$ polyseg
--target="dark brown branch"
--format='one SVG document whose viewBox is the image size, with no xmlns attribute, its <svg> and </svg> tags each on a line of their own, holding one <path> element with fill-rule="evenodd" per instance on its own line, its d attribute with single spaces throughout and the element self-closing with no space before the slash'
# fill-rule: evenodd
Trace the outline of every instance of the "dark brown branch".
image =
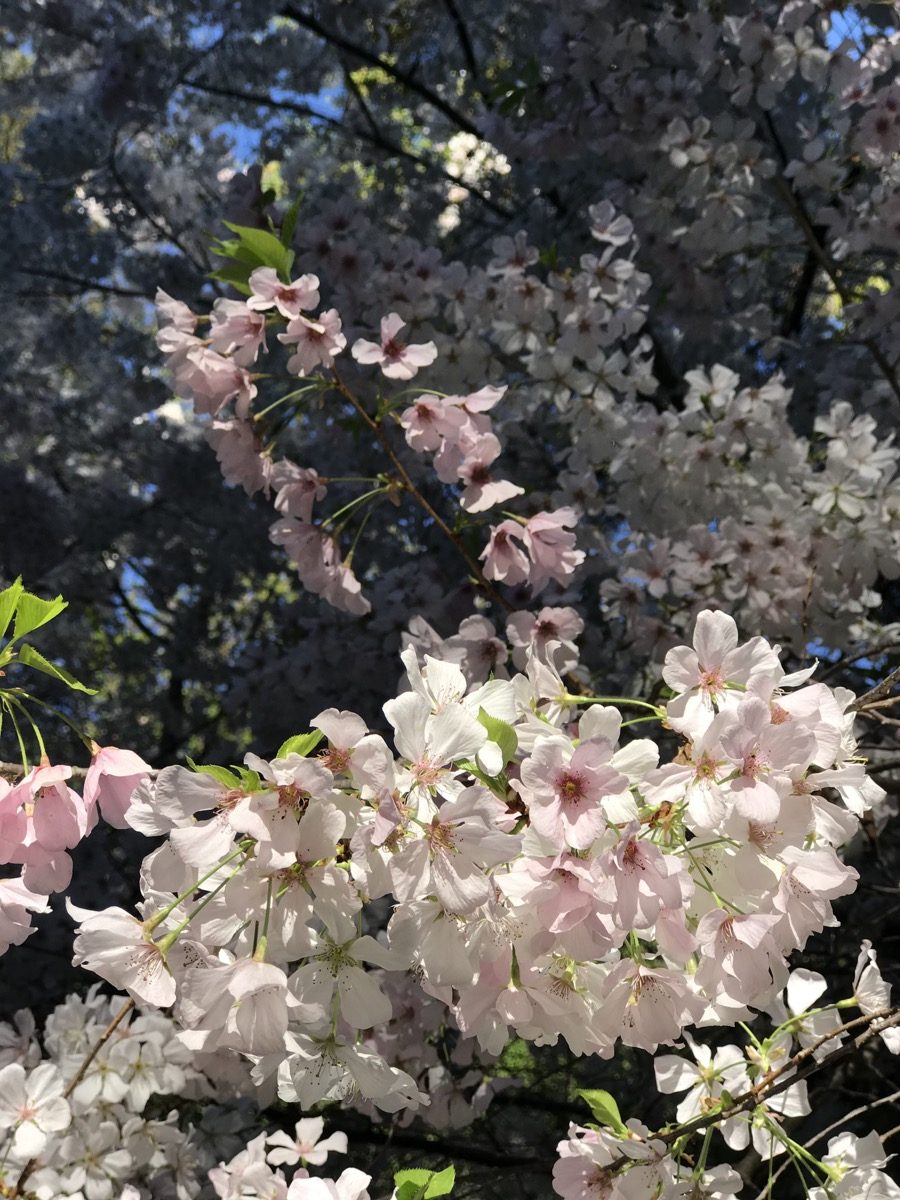
<svg viewBox="0 0 900 1200">
<path fill-rule="evenodd" d="M 894 685 L 900 683 L 900 667 L 897 667 L 881 682 L 858 698 L 849 706 L 849 711 L 859 711 L 872 707 L 887 697 Z"/>
<path fill-rule="evenodd" d="M 392 464 L 398 473 L 403 486 L 456 548 L 465 561 L 474 579 L 497 605 L 508 612 L 514 611 L 514 606 L 501 595 L 486 577 L 477 562 L 470 554 L 457 534 L 453 532 L 443 519 L 419 490 L 393 448 L 382 424 L 371 416 L 359 400 L 334 371 L 335 383 L 338 390 L 350 403 L 375 435 Z"/>
<path fill-rule="evenodd" d="M 444 0 L 445 6 L 453 22 L 466 64 L 474 79 L 478 81 L 480 76 L 480 72 L 473 45 L 469 32 L 459 8 L 455 0 Z"/>
<path fill-rule="evenodd" d="M 392 64 L 364 46 L 355 43 L 334 30 L 329 30 L 313 14 L 305 12 L 294 4 L 288 4 L 281 10 L 281 14 L 344 52 L 383 71 L 398 84 L 417 95 L 446 117 L 461 130 L 481 139 L 480 132 L 473 122 L 436 92 L 410 73 Z"/>
<path fill-rule="evenodd" d="M 863 1047 L 886 1029 L 900 1025 L 900 1005 L 863 1015 L 833 1029 L 796 1053 L 778 1068 L 769 1072 L 749 1089 L 714 1114 L 704 1114 L 653 1136 L 669 1146 L 686 1135 L 704 1131 L 709 1127 L 751 1108 L 755 1108 L 815 1073 L 844 1059 Z M 864 1031 L 820 1060 L 813 1060 L 814 1052 L 838 1037 L 863 1025 L 867 1026 Z M 609 1164 L 608 1171 L 613 1172 L 630 1161 L 626 1155 Z"/>
<path fill-rule="evenodd" d="M 25 275 L 56 280 L 78 286 L 84 291 L 97 291 L 124 297 L 152 300 L 152 295 L 138 289 L 132 289 L 104 283 L 67 274 L 59 271 L 23 266 L 14 266 L 12 271 Z M 79 293 L 71 293 L 68 295 L 76 295 Z"/>
<path fill-rule="evenodd" d="M 781 326 L 781 336 L 790 337 L 800 333 L 804 320 L 806 308 L 815 278 L 819 268 L 817 260 L 811 249 L 808 249 L 791 303 L 784 316 Z"/>
<path fill-rule="evenodd" d="M 246 92 L 194 80 L 184 80 L 183 86 L 199 91 L 270 109 L 287 111 L 299 116 L 323 122 L 345 138 L 358 140 L 376 146 L 389 156 L 403 159 L 443 177 L 454 186 L 463 187 L 499 216 L 508 219 L 514 214 L 477 186 L 465 183 L 449 172 L 441 163 L 424 158 L 391 139 L 381 130 L 364 101 L 360 104 L 368 129 L 348 127 L 339 119 L 318 112 L 303 103 L 287 99 L 277 100 L 265 93 Z M 358 87 L 348 73 L 347 82 L 358 101 L 362 100 Z"/>
<path fill-rule="evenodd" d="M 775 176 L 775 186 L 802 232 L 812 255 L 828 277 L 843 305 L 849 304 L 853 298 L 844 286 L 842 269 L 829 254 L 814 226 L 801 196 L 791 181 L 786 180 L 779 171 Z M 860 343 L 869 351 L 896 397 L 900 400 L 900 384 L 895 365 L 890 363 L 875 338 L 861 338 Z M 764 113 L 765 128 L 784 166 L 787 156 L 770 113 Z"/>
<path fill-rule="evenodd" d="M 808 1150 L 821 1141 L 829 1134 L 838 1129 L 844 1129 L 849 1121 L 870 1111 L 882 1105 L 895 1103 L 900 1097 L 900 1091 L 896 1091 L 892 1094 L 878 1098 L 860 1106 L 841 1116 L 837 1121 L 833 1122 L 803 1144 L 804 1148 Z M 766 1185 L 754 1200 L 767 1200 L 771 1195 L 772 1186 L 790 1164 L 792 1160 L 789 1155 L 767 1182 Z"/>
</svg>

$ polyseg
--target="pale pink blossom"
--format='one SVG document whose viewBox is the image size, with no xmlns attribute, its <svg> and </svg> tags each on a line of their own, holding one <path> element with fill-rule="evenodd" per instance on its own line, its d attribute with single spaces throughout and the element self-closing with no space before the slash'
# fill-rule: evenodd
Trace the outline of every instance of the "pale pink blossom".
<svg viewBox="0 0 900 1200">
<path fill-rule="evenodd" d="M 31 914 L 49 912 L 48 896 L 35 893 L 27 887 L 20 876 L 0 878 L 0 955 L 4 954 L 13 945 L 20 945 L 35 931 L 31 923 Z"/>
<path fill-rule="evenodd" d="M 12 1063 L 0 1069 L 0 1130 L 11 1130 L 13 1135 L 11 1151 L 17 1160 L 24 1161 L 41 1154 L 52 1136 L 65 1130 L 71 1122 L 70 1106 L 63 1096 L 64 1084 L 58 1066 L 45 1061 L 28 1072 L 21 1063 Z"/>
<path fill-rule="evenodd" d="M 607 828 L 607 820 L 602 803 L 605 796 L 627 791 L 628 781 L 610 765 L 611 749 L 600 744 L 587 742 L 573 750 L 568 739 L 548 737 L 539 740 L 520 768 L 521 782 L 516 785 L 527 806 L 531 825 L 536 832 L 560 849 L 570 846 L 575 849 L 587 849 Z"/>
<path fill-rule="evenodd" d="M 215 452 L 225 481 L 235 486 L 241 486 L 248 495 L 253 495 L 267 485 L 267 460 L 262 454 L 262 445 L 250 421 L 234 419 L 230 420 L 214 420 L 205 432 L 207 440 Z"/>
<path fill-rule="evenodd" d="M 505 480 L 494 480 L 491 476 L 489 467 L 501 451 L 499 440 L 491 432 L 480 435 L 464 446 L 464 456 L 456 470 L 457 477 L 465 486 L 459 503 L 465 511 L 477 513 L 509 500 L 518 495 L 524 494 L 524 489 Z"/>
<path fill-rule="evenodd" d="M 862 1013 L 868 1015 L 889 1009 L 891 1001 L 891 986 L 885 981 L 877 964 L 877 956 L 869 940 L 863 940 L 854 975 L 854 997 Z M 892 1054 L 900 1054 L 900 1027 L 894 1026 L 883 1030 L 880 1036 Z"/>
<path fill-rule="evenodd" d="M 400 423 L 404 430 L 407 442 L 416 452 L 437 451 L 444 440 L 457 442 L 467 417 L 460 406 L 460 397 L 455 396 L 441 397 L 425 394 L 418 397 L 411 406 L 400 413 Z"/>
<path fill-rule="evenodd" d="M 209 343 L 213 350 L 231 356 L 234 362 L 245 368 L 255 362 L 260 349 L 267 350 L 265 338 L 266 318 L 262 313 L 253 311 L 249 304 L 238 300 L 218 298 L 213 306 Z"/>
<path fill-rule="evenodd" d="M 295 1127 L 295 1135 L 292 1139 L 288 1134 L 280 1130 L 268 1136 L 266 1140 L 269 1145 L 275 1148 L 267 1153 L 267 1159 L 273 1165 L 296 1165 L 300 1160 L 320 1167 L 326 1162 L 329 1152 L 346 1154 L 348 1146 L 347 1135 L 342 1132 L 336 1132 L 323 1140 L 324 1119 L 320 1117 L 300 1118 Z"/>
<path fill-rule="evenodd" d="M 319 313 L 313 320 L 299 315 L 290 320 L 286 332 L 278 334 L 278 341 L 295 348 L 286 365 L 288 371 L 301 377 L 308 375 L 318 367 L 333 368 L 335 356 L 344 350 L 347 340 L 342 331 L 342 321 L 336 309 L 330 309 Z"/>
<path fill-rule="evenodd" d="M 326 496 L 327 488 L 314 468 L 303 468 L 289 460 L 285 459 L 277 463 L 272 474 L 272 484 L 276 492 L 274 505 L 277 511 L 286 516 L 296 518 L 302 522 L 311 523 L 314 505 Z"/>
<path fill-rule="evenodd" d="M 532 593 L 536 593 L 552 580 L 564 585 L 568 583 L 576 568 L 584 561 L 585 553 L 575 548 L 575 535 L 566 528 L 577 523 L 578 515 L 573 508 L 564 507 L 551 512 L 541 512 L 530 518 L 524 526 L 524 540 L 531 562 L 529 577 Z"/>
<path fill-rule="evenodd" d="M 782 674 L 777 656 L 762 638 L 756 637 L 742 646 L 738 645 L 738 630 L 733 618 L 723 612 L 703 610 L 696 619 L 692 649 L 684 646 L 676 647 L 667 653 L 663 670 L 663 680 L 679 695 L 667 705 L 669 722 L 679 731 L 700 730 L 730 698 L 735 703 L 756 675 L 771 675 L 776 683 Z"/>
<path fill-rule="evenodd" d="M 287 1194 L 287 1200 L 369 1200 L 368 1185 L 371 1181 L 370 1176 L 354 1168 L 346 1168 L 337 1180 L 319 1178 L 293 1179 Z"/>
<path fill-rule="evenodd" d="M 305 274 L 286 284 L 279 280 L 276 271 L 270 267 L 258 267 L 250 274 L 249 283 L 251 294 L 245 305 L 253 311 L 266 311 L 274 307 L 285 318 L 295 318 L 303 311 L 309 311 L 319 304 L 319 278 L 313 274 Z"/>
<path fill-rule="evenodd" d="M 125 817 L 131 802 L 132 795 L 136 788 L 150 776 L 152 768 L 133 751 L 109 746 L 96 748 L 86 776 L 83 791 L 84 802 L 91 808 L 98 806 L 105 820 L 115 828 L 123 829 L 129 827 Z"/>
<path fill-rule="evenodd" d="M 528 581 L 530 566 L 528 556 L 513 539 L 519 542 L 523 541 L 524 531 L 522 525 L 512 520 L 505 520 L 496 526 L 492 526 L 490 541 L 479 557 L 485 562 L 484 571 L 486 577 L 512 586 Z"/>
<path fill-rule="evenodd" d="M 575 640 L 584 631 L 584 622 L 575 609 L 568 607 L 544 607 L 536 614 L 522 611 L 511 614 L 507 621 L 506 631 L 510 644 L 513 648 L 513 661 L 519 669 L 525 668 L 528 650 L 532 650 L 539 655 L 553 661 L 559 671 L 565 673 L 577 664 L 578 656 Z"/>
<path fill-rule="evenodd" d="M 236 415 L 243 420 L 248 416 L 251 404 L 258 391 L 249 373 L 232 359 L 223 356 L 208 347 L 200 346 L 190 350 L 182 362 L 173 366 L 176 384 L 180 393 L 189 395 L 192 399 L 197 412 L 215 416 L 230 401 L 234 401 Z"/>
<path fill-rule="evenodd" d="M 143 923 L 120 908 L 112 907 L 97 912 L 76 907 L 67 899 L 67 910 L 79 923 L 73 946 L 73 963 L 90 971 L 125 991 L 136 1000 L 161 1008 L 167 1007 L 174 1002 L 176 991 L 175 980 L 168 968 L 162 953 Z"/>
<path fill-rule="evenodd" d="M 696 931 L 701 959 L 696 978 L 700 986 L 713 992 L 717 987 L 741 1004 L 767 1000 L 786 979 L 787 974 L 780 948 L 773 932 L 780 917 L 774 914 L 733 915 L 719 909 L 713 909 L 701 918 Z"/>
<path fill-rule="evenodd" d="M 359 339 L 355 342 L 351 351 L 355 360 L 363 364 L 379 364 L 384 375 L 389 378 L 407 380 L 413 378 L 420 368 L 430 365 L 437 356 L 437 348 L 433 342 L 409 345 L 399 340 L 398 333 L 407 324 L 395 313 L 391 313 L 381 319 L 381 344 Z"/>
<path fill-rule="evenodd" d="M 281 968 L 269 963 L 244 958 L 223 966 L 210 957 L 206 967 L 185 971 L 179 991 L 178 1015 L 185 1028 L 178 1038 L 193 1052 L 211 1052 L 219 1048 L 230 1048 L 253 1056 L 283 1053 L 288 1023 L 288 1004 L 294 1002 L 288 991 L 286 975 Z"/>
</svg>

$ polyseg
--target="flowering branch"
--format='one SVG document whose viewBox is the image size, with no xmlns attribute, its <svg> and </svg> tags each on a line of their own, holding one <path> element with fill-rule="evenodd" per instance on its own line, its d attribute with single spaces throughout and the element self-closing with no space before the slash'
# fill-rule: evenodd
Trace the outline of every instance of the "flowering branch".
<svg viewBox="0 0 900 1200">
<path fill-rule="evenodd" d="M 83 1059 L 75 1073 L 62 1094 L 64 1100 L 70 1099 L 78 1085 L 84 1077 L 91 1064 L 111 1037 L 122 1021 L 135 1007 L 135 1000 L 129 999 L 102 1032 Z M 36 1164 L 36 1159 L 32 1158 L 25 1165 L 11 1194 L 11 1200 L 22 1194 L 23 1185 Z"/>
<path fill-rule="evenodd" d="M 515 607 L 497 591 L 486 577 L 477 562 L 470 554 L 459 537 L 448 525 L 419 490 L 393 448 L 381 422 L 371 416 L 359 400 L 340 378 L 333 368 L 334 379 L 338 390 L 353 406 L 374 434 L 400 477 L 404 488 L 452 543 L 465 561 L 471 574 L 492 601 L 507 612 L 513 612 Z"/>
<path fill-rule="evenodd" d="M 778 1068 L 769 1072 L 751 1088 L 725 1105 L 717 1112 L 703 1114 L 666 1131 L 653 1135 L 653 1139 L 670 1146 L 682 1138 L 707 1129 L 750 1108 L 768 1101 L 807 1077 L 855 1052 L 887 1029 L 900 1025 L 900 1004 L 858 1017 L 833 1029 L 796 1053 Z M 803 1066 L 817 1049 L 847 1032 L 861 1026 L 868 1026 L 863 1032 L 822 1059 Z M 609 1171 L 613 1172 L 631 1161 L 627 1155 L 623 1155 L 609 1165 Z"/>
</svg>

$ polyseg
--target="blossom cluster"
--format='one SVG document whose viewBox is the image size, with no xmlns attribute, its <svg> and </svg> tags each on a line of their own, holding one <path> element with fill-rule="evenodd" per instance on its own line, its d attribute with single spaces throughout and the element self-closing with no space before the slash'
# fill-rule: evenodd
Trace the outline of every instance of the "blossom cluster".
<svg viewBox="0 0 900 1200">
<path fill-rule="evenodd" d="M 126 1015 L 81 1072 L 83 1064 L 125 1002 L 122 997 L 105 997 L 93 986 L 84 998 L 73 994 L 51 1012 L 39 1032 L 29 1009 L 17 1012 L 14 1024 L 0 1024 L 0 1186 L 15 1184 L 28 1168 L 27 1194 L 45 1200 L 69 1197 L 87 1200 L 140 1200 L 153 1188 L 184 1199 L 200 1195 L 205 1175 L 223 1153 L 232 1153 L 252 1125 L 252 1116 L 234 1104 L 234 1082 L 217 1071 L 215 1061 L 207 1062 L 208 1072 L 176 1038 L 172 1018 L 147 1007 Z M 196 1126 L 182 1119 L 175 1104 L 203 1101 L 205 1109 Z"/>
<path fill-rule="evenodd" d="M 143 863 L 141 913 L 77 910 L 76 962 L 146 1003 L 173 1009 L 182 1043 L 196 1053 L 252 1060 L 254 1081 L 303 1106 L 355 1093 L 387 1112 L 416 1108 L 428 1099 L 411 1075 L 379 1052 L 376 1029 L 392 1017 L 392 1001 L 377 972 L 412 971 L 422 990 L 449 1009 L 461 1033 L 496 1055 L 514 1035 L 543 1044 L 563 1038 L 575 1053 L 611 1056 L 618 1041 L 652 1051 L 699 1023 L 733 1024 L 772 1002 L 787 978 L 786 957 L 833 920 L 831 901 L 854 890 L 857 874 L 836 855 L 880 792 L 856 756 L 850 693 L 810 681 L 811 670 L 786 676 L 775 649 L 759 636 L 741 645 L 731 617 L 707 610 L 697 618 L 693 644 L 671 650 L 663 673 L 674 695 L 664 709 L 634 701 L 679 736 L 677 748 L 662 761 L 657 743 L 624 732 L 634 726 L 614 704 L 570 693 L 555 664 L 572 656 L 565 643 L 537 637 L 524 648 L 524 670 L 471 684 L 458 664 L 404 651 L 408 689 L 384 706 L 397 754 L 354 713 L 327 709 L 312 720 L 313 734 L 287 743 L 270 763 L 249 754 L 242 769 L 169 767 L 137 788 L 125 818 L 134 829 L 167 839 Z M 377 901 L 391 895 L 395 904 L 386 928 L 378 928 Z M 327 748 L 309 757 L 320 737 Z"/>
<path fill-rule="evenodd" d="M 72 767 L 44 762 L 31 770 L 14 786 L 0 776 L 0 864 L 21 865 L 21 874 L 0 878 L 0 956 L 33 933 L 32 914 L 48 912 L 48 894 L 67 891 L 72 879 L 72 859 L 69 852 L 95 827 L 101 815 L 112 827 L 126 829 L 125 815 L 133 790 L 150 775 L 151 767 L 131 750 L 97 746 L 86 774 L 81 795 L 67 783 L 72 776 Z"/>
<path fill-rule="evenodd" d="M 488 267 L 465 269 L 399 239 L 367 242 L 385 263 L 375 274 L 398 310 L 384 318 L 380 343 L 356 339 L 352 355 L 361 364 L 379 365 L 387 382 L 405 383 L 427 366 L 430 386 L 408 404 L 403 389 L 376 405 L 375 426 L 398 423 L 415 455 L 433 454 L 431 475 L 418 458 L 408 465 L 418 488 L 444 487 L 471 526 L 481 513 L 522 496 L 521 484 L 495 477 L 495 462 L 504 450 L 520 462 L 533 459 L 531 424 L 550 425 L 558 439 L 555 471 L 529 490 L 530 516 L 513 513 L 491 527 L 481 558 L 487 579 L 511 587 L 583 586 L 599 575 L 601 610 L 624 648 L 662 655 L 704 604 L 726 602 L 747 626 L 788 638 L 799 653 L 811 634 L 831 644 L 853 636 L 877 636 L 878 580 L 894 578 L 900 543 L 897 454 L 891 437 L 880 437 L 876 420 L 841 399 L 816 418 L 813 438 L 798 435 L 787 417 L 791 393 L 777 372 L 761 386 L 743 387 L 737 373 L 721 365 L 688 371 L 679 408 L 659 409 L 644 328 L 650 277 L 634 265 L 639 246 L 631 221 L 606 201 L 590 208 L 588 227 L 604 251 L 582 255 L 579 267 L 547 269 L 524 235 L 497 239 Z M 257 387 L 243 365 L 266 345 L 258 319 L 277 288 L 313 307 L 319 301 L 319 276 L 309 275 L 279 285 L 271 268 L 254 271 L 247 301 L 216 300 L 209 339 L 199 339 L 191 311 L 161 293 L 159 344 L 168 356 L 179 392 L 215 418 L 208 432 L 228 481 L 252 491 L 273 490 L 281 519 L 271 527 L 271 539 L 285 548 L 305 588 L 360 616 L 372 608 L 351 565 L 369 501 L 391 492 L 384 480 L 337 511 L 361 517 L 349 555 L 341 550 L 342 525 L 312 514 L 329 489 L 321 469 L 276 456 L 276 446 L 291 439 L 294 418 L 271 429 L 264 416 L 277 402 L 254 414 L 248 389 Z M 305 396 L 347 385 L 330 378 L 343 334 L 322 359 L 291 360 L 274 374 L 311 376 Z M 329 217 L 300 232 L 301 244 L 330 266 L 350 237 L 328 235 Z M 330 284 L 361 330 L 379 317 L 369 305 L 361 311 L 337 272 Z M 338 207 L 333 223 L 367 228 L 362 214 Z M 311 323 L 291 303 L 267 320 Z M 406 345 L 399 332 L 410 320 L 430 341 Z M 237 370 L 245 391 L 215 389 Z M 224 404 L 233 403 L 233 417 L 221 419 Z M 581 550 L 570 531 L 580 521 Z M 371 383 L 358 371 L 353 386 Z"/>
</svg>

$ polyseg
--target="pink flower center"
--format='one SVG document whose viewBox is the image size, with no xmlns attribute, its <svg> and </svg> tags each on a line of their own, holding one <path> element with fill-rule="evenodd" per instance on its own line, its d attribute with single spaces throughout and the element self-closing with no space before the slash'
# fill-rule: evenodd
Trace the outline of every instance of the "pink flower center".
<svg viewBox="0 0 900 1200">
<path fill-rule="evenodd" d="M 756 751 L 744 755 L 742 766 L 742 774 L 745 778 L 756 779 L 763 771 L 764 765 Z"/>
<path fill-rule="evenodd" d="M 405 344 L 399 341 L 394 338 L 390 338 L 382 345 L 382 349 L 385 356 L 390 359 L 396 359 L 400 357 L 406 348 Z"/>
<path fill-rule="evenodd" d="M 576 806 L 586 801 L 586 784 L 582 776 L 577 772 L 567 770 L 559 773 L 556 782 L 557 797 L 564 806 Z"/>
<path fill-rule="evenodd" d="M 724 690 L 725 682 L 722 676 L 720 669 L 707 670 L 701 667 L 700 672 L 700 688 L 712 697 Z"/>
<path fill-rule="evenodd" d="M 433 786 L 440 778 L 444 773 L 443 769 L 440 765 L 433 763 L 426 759 L 416 763 L 412 764 L 412 773 L 417 782 L 421 785 L 426 786 Z"/>
<path fill-rule="evenodd" d="M 455 852 L 456 848 L 452 826 L 440 823 L 439 819 L 435 817 L 432 823 L 425 832 L 425 837 L 433 854 L 439 851 Z"/>
<path fill-rule="evenodd" d="M 304 802 L 309 798 L 308 793 L 302 790 L 296 784 L 282 785 L 278 789 L 278 804 L 280 809 L 299 809 Z"/>
<path fill-rule="evenodd" d="M 349 750 L 331 747 L 326 751 L 322 752 L 319 756 L 324 766 L 336 774 L 346 772 L 350 766 L 351 758 L 351 754 Z"/>
<path fill-rule="evenodd" d="M 639 845 L 635 839 L 630 839 L 623 853 L 623 866 L 626 870 L 631 871 L 639 870 L 644 871 L 646 867 Z"/>
</svg>

